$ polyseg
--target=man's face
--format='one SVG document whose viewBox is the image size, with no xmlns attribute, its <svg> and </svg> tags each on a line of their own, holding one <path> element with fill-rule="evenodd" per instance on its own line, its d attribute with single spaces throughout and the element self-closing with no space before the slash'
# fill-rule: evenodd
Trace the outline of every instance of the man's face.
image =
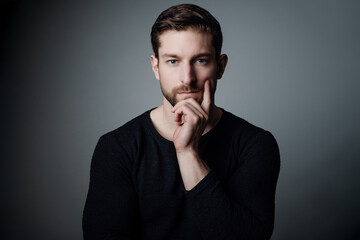
<svg viewBox="0 0 360 240">
<path fill-rule="evenodd" d="M 221 77 L 222 71 L 219 72 L 219 67 L 215 57 L 215 50 L 212 44 L 212 38 L 210 34 L 188 29 L 189 30 L 178 31 L 172 30 L 166 31 L 160 35 L 160 46 L 158 50 L 158 58 L 152 55 L 151 60 L 155 76 L 160 82 L 162 92 L 165 99 L 173 106 L 180 101 L 189 98 L 193 98 L 201 104 L 203 97 L 203 90 L 205 81 L 209 80 L 211 92 L 212 100 L 215 92 L 217 79 Z"/>
</svg>

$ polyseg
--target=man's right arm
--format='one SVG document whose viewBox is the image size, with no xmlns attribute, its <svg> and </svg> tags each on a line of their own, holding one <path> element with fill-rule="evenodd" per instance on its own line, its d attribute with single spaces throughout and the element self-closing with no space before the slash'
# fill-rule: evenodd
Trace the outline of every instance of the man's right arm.
<svg viewBox="0 0 360 240">
<path fill-rule="evenodd" d="M 129 166 L 130 160 L 126 153 L 112 135 L 108 134 L 101 137 L 95 149 L 91 163 L 90 180 L 90 184 L 83 215 L 83 235 L 85 240 L 94 239 L 131 239 L 135 237 L 136 231 L 134 228 L 137 224 L 138 218 L 137 197 L 131 180 L 131 176 Z"/>
</svg>

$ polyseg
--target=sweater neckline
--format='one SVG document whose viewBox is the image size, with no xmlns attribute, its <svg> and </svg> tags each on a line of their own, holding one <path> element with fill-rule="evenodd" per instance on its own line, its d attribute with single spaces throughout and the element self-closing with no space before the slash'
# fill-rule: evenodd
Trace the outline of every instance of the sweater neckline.
<svg viewBox="0 0 360 240">
<path fill-rule="evenodd" d="M 167 139 L 160 135 L 153 124 L 150 116 L 150 112 L 156 108 L 152 108 L 144 113 L 143 115 L 143 119 L 147 127 L 146 129 L 161 143 L 173 146 L 173 141 L 171 141 Z M 228 112 L 226 111 L 222 108 L 219 109 L 221 109 L 223 113 L 220 119 L 216 125 L 209 131 L 201 137 L 200 141 L 202 141 L 208 138 L 212 135 L 216 133 L 225 123 L 225 121 L 227 117 Z"/>
</svg>

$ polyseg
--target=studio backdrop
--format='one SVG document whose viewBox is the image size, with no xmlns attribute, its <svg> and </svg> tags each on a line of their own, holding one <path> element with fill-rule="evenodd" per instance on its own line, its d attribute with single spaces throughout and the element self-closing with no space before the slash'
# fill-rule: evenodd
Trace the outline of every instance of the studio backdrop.
<svg viewBox="0 0 360 240">
<path fill-rule="evenodd" d="M 89 183 L 90 160 L 96 143 L 101 135 L 118 127 L 147 110 L 161 104 L 162 97 L 159 85 L 151 70 L 150 57 L 152 53 L 150 38 L 151 26 L 162 10 L 181 1 L 148 1 L 49 1 L 4 1 L 1 5 L 1 81 L 2 123 L 1 192 L 0 239 L 82 239 L 81 219 Z M 224 37 L 223 52 L 228 54 L 229 62 L 223 78 L 219 81 L 216 96 L 217 105 L 273 133 L 279 144 L 281 155 L 281 167 L 277 190 L 275 226 L 272 240 L 317 240 L 360 239 L 360 106 L 360 2 L 355 0 L 251 1 L 192 1 L 209 10 L 221 24 Z"/>
</svg>

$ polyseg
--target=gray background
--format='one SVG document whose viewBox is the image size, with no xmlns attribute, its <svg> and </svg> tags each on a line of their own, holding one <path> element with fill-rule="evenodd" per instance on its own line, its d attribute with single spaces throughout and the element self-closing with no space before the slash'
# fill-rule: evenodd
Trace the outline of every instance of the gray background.
<svg viewBox="0 0 360 240">
<path fill-rule="evenodd" d="M 116 128 L 146 110 L 162 103 L 158 82 L 152 74 L 150 63 L 151 48 L 149 36 L 151 26 L 160 12 L 179 1 L 149 1 L 118 1 L 38 3 L 7 1 L 1 5 L 1 93 L 2 113 L 1 204 L 1 239 L 81 239 L 81 216 L 88 188 L 90 161 L 97 140 L 104 133 Z M 229 55 L 229 63 L 223 79 L 219 82 L 216 98 L 218 105 L 273 133 L 277 139 L 280 147 L 282 163 L 276 198 L 276 223 L 272 240 L 305 239 L 360 239 L 360 165 L 359 161 L 360 143 L 359 79 L 360 75 L 360 1 L 329 0 L 281 1 L 228 1 L 193 1 L 209 10 L 223 26 L 224 42 L 223 52 Z"/>
</svg>

